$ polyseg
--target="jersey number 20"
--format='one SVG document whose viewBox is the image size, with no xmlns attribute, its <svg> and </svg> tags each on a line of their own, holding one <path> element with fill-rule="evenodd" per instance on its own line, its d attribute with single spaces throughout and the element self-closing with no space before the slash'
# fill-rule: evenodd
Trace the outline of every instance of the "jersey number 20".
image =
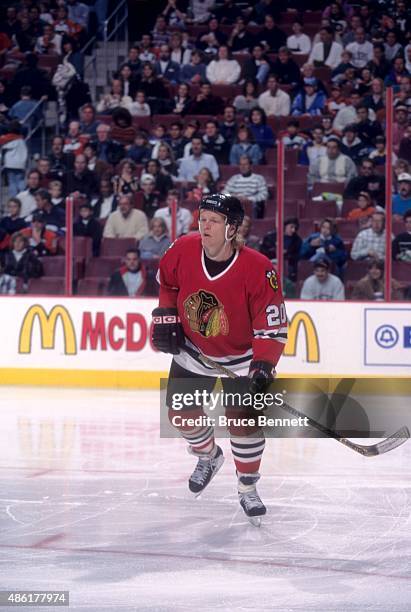
<svg viewBox="0 0 411 612">
<path fill-rule="evenodd" d="M 281 303 L 280 307 L 274 304 L 268 306 L 266 309 L 267 322 L 268 326 L 276 326 L 286 323 L 287 319 L 285 307 L 284 303 Z"/>
</svg>

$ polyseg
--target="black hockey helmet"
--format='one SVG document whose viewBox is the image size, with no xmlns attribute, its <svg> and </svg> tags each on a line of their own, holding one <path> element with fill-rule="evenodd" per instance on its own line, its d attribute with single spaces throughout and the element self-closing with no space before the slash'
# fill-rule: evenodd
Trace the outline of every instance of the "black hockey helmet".
<svg viewBox="0 0 411 612">
<path fill-rule="evenodd" d="M 199 206 L 199 211 L 204 210 L 209 210 L 226 216 L 228 224 L 238 226 L 242 224 L 244 217 L 244 210 L 240 200 L 236 197 L 226 193 L 218 193 L 205 196 L 202 199 Z"/>
</svg>

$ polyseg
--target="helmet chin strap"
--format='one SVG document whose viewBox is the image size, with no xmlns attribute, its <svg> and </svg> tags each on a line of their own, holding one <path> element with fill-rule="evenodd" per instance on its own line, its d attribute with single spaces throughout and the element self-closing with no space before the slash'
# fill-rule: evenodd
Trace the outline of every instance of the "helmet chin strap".
<svg viewBox="0 0 411 612">
<path fill-rule="evenodd" d="M 227 221 L 226 223 L 225 230 L 225 241 L 227 242 L 231 242 L 234 238 L 236 233 L 235 231 L 233 235 L 230 239 L 228 236 L 228 231 L 230 227 L 230 223 L 229 225 Z"/>
</svg>

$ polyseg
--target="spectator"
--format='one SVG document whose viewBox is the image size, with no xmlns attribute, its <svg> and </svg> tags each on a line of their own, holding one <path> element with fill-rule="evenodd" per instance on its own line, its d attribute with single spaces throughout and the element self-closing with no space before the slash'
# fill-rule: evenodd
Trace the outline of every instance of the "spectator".
<svg viewBox="0 0 411 612">
<path fill-rule="evenodd" d="M 254 36 L 248 31 L 245 20 L 243 16 L 239 15 L 235 20 L 235 24 L 232 30 L 231 29 L 231 34 L 228 40 L 228 45 L 232 52 L 235 53 L 241 52 L 248 53 L 253 44 L 254 40 Z"/>
<path fill-rule="evenodd" d="M 65 199 L 63 195 L 63 185 L 61 181 L 57 180 L 54 180 L 49 183 L 49 192 L 51 197 L 51 201 L 54 207 L 58 207 L 65 212 Z"/>
<path fill-rule="evenodd" d="M 88 26 L 89 20 L 90 7 L 87 5 L 76 0 L 67 0 L 68 15 L 69 19 L 80 26 L 85 30 L 86 30 Z"/>
<path fill-rule="evenodd" d="M 239 95 L 234 98 L 233 105 L 239 113 L 240 113 L 244 116 L 249 114 L 252 109 L 258 107 L 258 101 L 257 94 L 258 90 L 257 81 L 249 79 L 244 82 L 243 87 L 243 93 Z"/>
<path fill-rule="evenodd" d="M 371 90 L 369 94 L 364 97 L 363 101 L 363 105 L 372 110 L 376 113 L 381 110 L 385 108 L 384 95 L 384 84 L 382 79 L 378 78 L 374 78 L 371 83 Z"/>
<path fill-rule="evenodd" d="M 179 83 L 180 79 L 180 65 L 176 62 L 171 60 L 171 51 L 170 47 L 166 44 L 161 44 L 159 52 L 159 59 L 154 66 L 156 73 L 158 77 L 173 84 Z"/>
<path fill-rule="evenodd" d="M 249 158 L 251 164 L 256 165 L 261 164 L 263 157 L 262 149 L 255 143 L 253 134 L 250 128 L 244 124 L 239 126 L 236 141 L 231 148 L 229 158 L 229 163 L 232 165 L 238 165 L 242 156 L 245 155 Z"/>
<path fill-rule="evenodd" d="M 50 171 L 50 160 L 46 157 L 40 157 L 37 161 L 36 165 L 36 169 L 37 169 L 40 175 L 40 188 L 48 189 L 49 184 L 52 179 L 53 181 L 53 176 Z"/>
<path fill-rule="evenodd" d="M 110 214 L 105 225 L 103 234 L 104 238 L 135 238 L 137 241 L 142 239 L 148 232 L 148 224 L 146 215 L 143 211 L 132 208 L 132 203 L 130 195 L 120 195 L 118 202 L 118 208 Z"/>
<path fill-rule="evenodd" d="M 385 204 L 385 180 L 383 176 L 375 173 L 375 165 L 373 161 L 367 158 L 362 160 L 359 171 L 359 176 L 354 176 L 347 184 L 343 194 L 343 197 L 347 199 L 356 199 L 361 191 L 365 191 L 369 193 L 374 201 L 379 205 L 384 208 Z"/>
<path fill-rule="evenodd" d="M 352 298 L 354 300 L 365 301 L 384 301 L 385 286 L 384 277 L 384 262 L 380 260 L 371 260 L 368 265 L 368 270 L 366 275 L 356 283 L 353 289 Z M 402 299 L 403 296 L 398 282 L 392 278 L 391 285 L 392 299 Z"/>
<path fill-rule="evenodd" d="M 66 153 L 70 153 L 76 155 L 83 153 L 84 148 L 85 144 L 89 141 L 89 137 L 81 134 L 80 121 L 74 120 L 70 122 L 68 128 L 67 136 L 64 141 L 63 152 Z"/>
<path fill-rule="evenodd" d="M 21 230 L 26 227 L 26 222 L 21 216 L 21 203 L 19 199 L 15 197 L 8 199 L 7 206 L 7 210 L 8 214 L 2 217 L 0 221 L 0 230 L 6 231 L 6 234 L 11 235 Z"/>
<path fill-rule="evenodd" d="M 179 32 L 173 32 L 170 39 L 171 60 L 180 66 L 180 68 L 185 64 L 189 64 L 191 55 L 191 50 L 184 44 L 182 34 Z M 181 77 L 181 71 L 180 74 Z"/>
<path fill-rule="evenodd" d="M 148 235 L 141 240 L 139 245 L 141 260 L 150 259 L 154 259 L 158 260 L 162 257 L 169 247 L 171 243 L 169 238 L 167 225 L 163 217 L 156 217 L 150 220 L 150 231 Z"/>
<path fill-rule="evenodd" d="M 405 160 L 409 163 L 411 163 L 411 124 L 406 129 L 403 137 L 400 142 L 399 151 L 399 157 Z M 381 163 L 385 163 L 385 138 L 384 140 L 384 162 L 381 161 Z M 377 144 L 378 137 L 376 140 L 376 146 Z M 381 157 L 382 159 L 382 153 L 380 153 Z"/>
<path fill-rule="evenodd" d="M 96 119 L 96 110 L 92 104 L 84 104 L 80 109 L 80 128 L 82 134 L 86 134 L 94 138 L 96 135 L 96 131 L 99 123 Z"/>
<path fill-rule="evenodd" d="M 204 24 L 209 20 L 211 16 L 211 12 L 215 4 L 215 0 L 189 0 L 189 4 L 188 13 L 189 17 L 188 19 L 188 23 L 200 24 Z"/>
<path fill-rule="evenodd" d="M 33 99 L 37 101 L 41 99 L 44 96 L 49 96 L 51 93 L 51 84 L 49 78 L 43 70 L 37 68 L 38 58 L 34 53 L 28 53 L 25 58 L 25 63 L 16 72 L 10 84 L 9 91 L 10 98 L 12 103 L 17 102 L 19 98 L 22 87 L 27 86 L 31 87 L 31 94 Z"/>
<path fill-rule="evenodd" d="M 204 33 L 200 33 L 197 39 L 195 46 L 209 57 L 213 57 L 217 53 L 219 46 L 227 43 L 227 37 L 219 28 L 219 24 L 218 20 L 213 16 L 208 23 L 208 31 Z"/>
<path fill-rule="evenodd" d="M 190 89 L 188 84 L 183 82 L 178 87 L 177 93 L 174 97 L 170 108 L 171 112 L 177 115 L 184 116 L 188 112 L 192 102 L 190 95 Z"/>
<path fill-rule="evenodd" d="M 380 135 L 375 138 L 375 149 L 370 153 L 368 157 L 374 162 L 376 166 L 384 166 L 386 162 L 386 140 L 384 136 Z M 393 161 L 397 158 L 393 152 Z M 400 156 L 402 156 L 401 153 L 401 147 L 400 150 Z"/>
<path fill-rule="evenodd" d="M 202 83 L 200 87 L 200 92 L 194 97 L 187 111 L 191 114 L 214 115 L 220 114 L 224 105 L 223 99 L 212 94 L 211 85 L 208 83 Z"/>
<path fill-rule="evenodd" d="M 117 209 L 118 203 L 118 196 L 114 194 L 112 182 L 109 178 L 102 178 L 99 183 L 99 197 L 93 203 L 93 214 L 96 219 L 105 219 L 113 212 Z"/>
<path fill-rule="evenodd" d="M 363 228 L 364 225 L 369 226 L 369 222 L 372 216 L 377 210 L 375 206 L 373 205 L 371 197 L 368 192 L 364 191 L 365 192 L 360 192 L 357 198 L 357 206 L 359 207 L 353 209 L 348 212 L 347 217 L 350 220 L 355 221 L 359 221 Z M 365 224 L 361 224 L 361 220 L 365 221 Z"/>
<path fill-rule="evenodd" d="M 236 21 L 237 17 L 241 14 L 240 9 L 236 4 L 235 0 L 224 0 L 223 4 L 213 9 L 216 16 L 221 24 L 225 24 L 232 25 Z"/>
<path fill-rule="evenodd" d="M 173 182 L 177 179 L 177 165 L 174 158 L 174 154 L 169 144 L 165 141 L 161 141 L 154 156 L 154 150 L 152 156 L 154 158 L 156 157 L 160 165 L 160 171 L 162 175 L 170 177 Z"/>
<path fill-rule="evenodd" d="M 392 243 L 392 255 L 393 259 L 406 262 L 411 262 L 411 208 L 405 212 L 403 216 L 404 224 L 404 231 L 396 236 Z"/>
<path fill-rule="evenodd" d="M 294 283 L 297 279 L 297 269 L 300 252 L 302 244 L 302 238 L 298 235 L 299 223 L 297 218 L 290 218 L 285 220 L 284 225 L 284 245 L 284 257 L 288 264 L 287 278 Z M 260 248 L 260 252 L 267 256 L 271 260 L 277 260 L 277 254 L 276 250 L 277 244 L 277 232 L 274 230 L 267 233 L 263 239 Z"/>
<path fill-rule="evenodd" d="M 311 50 L 311 41 L 307 34 L 303 33 L 303 25 L 300 20 L 296 19 L 292 25 L 292 30 L 293 34 L 288 37 L 286 43 L 287 48 L 294 54 L 298 55 L 303 54 L 309 54 Z"/>
<path fill-rule="evenodd" d="M 203 152 L 203 143 L 201 137 L 194 136 L 191 141 L 191 146 L 192 154 L 187 157 L 182 159 L 180 165 L 178 179 L 185 182 L 195 181 L 199 171 L 204 167 L 208 168 L 212 174 L 215 181 L 219 178 L 219 170 L 217 162 L 214 156 Z"/>
<path fill-rule="evenodd" d="M 21 125 L 18 121 L 12 121 L 9 125 L 6 134 L 0 136 L 0 155 L 3 154 L 3 167 L 8 180 L 9 190 L 9 197 L 15 196 L 24 189 L 24 185 L 25 169 L 28 157 L 28 151 L 26 143 L 23 137 Z"/>
<path fill-rule="evenodd" d="M 5 274 L 2 261 L 0 259 L 0 295 L 16 295 L 16 281 L 14 277 L 9 274 Z"/>
<path fill-rule="evenodd" d="M 273 53 L 278 53 L 280 47 L 284 47 L 286 44 L 286 34 L 276 25 L 274 15 L 266 14 L 264 20 L 264 25 L 263 29 L 259 32 L 259 42 L 264 46 L 265 51 Z"/>
<path fill-rule="evenodd" d="M 197 178 L 197 183 L 195 187 L 187 194 L 187 200 L 195 203 L 199 204 L 203 196 L 208 194 L 215 193 L 217 189 L 211 173 L 208 168 L 202 168 L 199 172 Z M 198 211 L 194 211 L 195 214 Z"/>
<path fill-rule="evenodd" d="M 74 222 L 73 231 L 74 236 L 79 236 L 90 237 L 92 240 L 92 251 L 93 257 L 98 257 L 100 252 L 100 248 L 102 232 L 101 226 L 97 219 L 93 215 L 93 208 L 87 200 L 81 203 L 79 210 L 79 218 Z"/>
<path fill-rule="evenodd" d="M 403 48 L 397 39 L 397 35 L 395 30 L 390 30 L 386 33 L 384 46 L 385 54 L 386 59 L 390 62 L 393 62 L 397 56 L 403 52 Z"/>
<path fill-rule="evenodd" d="M 210 119 L 206 124 L 204 133 L 202 139 L 204 152 L 213 156 L 216 160 L 218 164 L 223 164 L 227 163 L 228 153 L 228 149 L 226 141 L 219 131 L 219 125 L 217 121 Z"/>
<path fill-rule="evenodd" d="M 392 197 L 392 213 L 398 217 L 402 219 L 404 214 L 411 208 L 411 174 L 403 173 L 398 176 L 398 193 Z"/>
<path fill-rule="evenodd" d="M 140 182 L 143 199 L 142 208 L 148 219 L 152 219 L 155 213 L 160 206 L 160 198 L 159 194 L 156 190 L 156 187 L 154 179 L 151 175 L 146 175 Z"/>
<path fill-rule="evenodd" d="M 400 104 L 395 107 L 394 114 L 394 123 L 392 128 L 393 136 L 393 148 L 395 153 L 398 154 L 401 141 L 404 138 L 406 130 L 409 124 L 408 121 L 408 109 L 406 105 Z"/>
<path fill-rule="evenodd" d="M 74 161 L 74 156 L 72 152 L 64 152 L 64 138 L 61 136 L 53 136 L 51 147 L 51 151 L 48 157 L 50 165 L 50 172 L 53 178 L 63 179 L 65 173 L 73 169 Z"/>
<path fill-rule="evenodd" d="M 137 249 L 127 249 L 124 261 L 124 266 L 114 272 L 110 278 L 108 288 L 108 295 L 113 296 L 136 297 L 142 295 L 144 291 L 146 282 L 146 275 L 145 270 L 141 264 L 140 257 L 140 251 Z"/>
<path fill-rule="evenodd" d="M 49 192 L 44 189 L 40 189 L 35 193 L 35 198 L 37 207 L 30 216 L 26 220 L 28 221 L 33 219 L 39 211 L 42 213 L 41 219 L 42 219 L 45 225 L 45 229 L 56 235 L 65 225 L 65 213 L 62 208 L 53 206 Z"/>
<path fill-rule="evenodd" d="M 303 84 L 303 89 L 298 93 L 293 102 L 291 110 L 291 114 L 295 116 L 307 115 L 310 116 L 316 116 L 321 115 L 325 105 L 326 99 L 326 94 L 322 91 L 318 90 L 318 81 L 314 78 L 305 78 Z"/>
<path fill-rule="evenodd" d="M 192 222 L 192 213 L 186 208 L 180 207 L 179 204 L 178 194 L 177 190 L 170 190 L 166 199 L 166 206 L 157 210 L 154 215 L 154 218 L 162 218 L 166 223 L 170 236 L 172 233 L 172 208 L 174 204 L 176 207 L 176 237 L 178 237 L 189 232 L 190 226 Z"/>
<path fill-rule="evenodd" d="M 375 212 L 371 218 L 371 227 L 363 230 L 359 232 L 354 241 L 351 252 L 351 257 L 353 260 L 376 259 L 384 260 L 385 256 L 385 245 L 386 241 L 385 232 L 385 215 L 381 212 Z"/>
<path fill-rule="evenodd" d="M 30 227 L 23 229 L 20 233 L 23 237 L 27 238 L 29 247 L 35 256 L 39 257 L 56 254 L 57 250 L 57 234 L 53 231 L 46 229 L 46 213 L 42 210 L 37 210 L 33 213 Z"/>
<path fill-rule="evenodd" d="M 155 190 L 159 193 L 162 198 L 166 197 L 169 190 L 173 188 L 173 183 L 170 176 L 161 173 L 161 167 L 160 162 L 156 159 L 150 159 L 145 165 L 145 169 L 142 174 L 140 178 L 140 183 L 144 180 L 147 175 L 152 177 L 155 182 Z"/>
<path fill-rule="evenodd" d="M 114 193 L 118 196 L 123 195 L 134 195 L 138 190 L 138 180 L 136 174 L 136 165 L 130 159 L 124 159 L 120 164 L 118 170 L 118 174 L 113 177 L 112 180 Z"/>
<path fill-rule="evenodd" d="M 16 232 L 11 239 L 11 247 L 10 251 L 6 253 L 3 262 L 4 273 L 11 276 L 23 279 L 23 289 L 27 289 L 27 285 L 30 278 L 37 278 L 43 275 L 43 267 L 41 262 L 29 246 L 28 238 L 20 232 Z"/>
<path fill-rule="evenodd" d="M 8 118 L 19 122 L 29 130 L 35 126 L 42 117 L 42 109 L 36 105 L 39 103 L 31 98 L 31 89 L 28 85 L 21 88 L 20 96 L 20 100 L 11 107 L 8 113 Z M 27 115 L 30 115 L 30 119 L 26 120 Z"/>
<path fill-rule="evenodd" d="M 394 104 L 394 106 L 398 106 L 400 104 L 406 105 L 410 113 L 411 109 L 411 73 L 402 75 L 399 80 L 400 81 L 399 90 L 396 94 Z M 410 47 L 411 50 L 411 44 Z"/>
<path fill-rule="evenodd" d="M 280 47 L 277 60 L 272 64 L 272 73 L 276 75 L 278 82 L 283 85 L 288 85 L 297 86 L 301 81 L 300 69 L 297 63 L 292 58 L 290 51 L 285 47 Z"/>
<path fill-rule="evenodd" d="M 274 133 L 271 127 L 266 124 L 266 115 L 263 109 L 259 108 L 255 108 L 250 113 L 249 122 L 249 126 L 256 143 L 262 150 L 264 154 L 268 147 L 269 148 L 274 147 L 275 141 Z"/>
<path fill-rule="evenodd" d="M 137 132 L 133 145 L 129 148 L 127 153 L 128 157 L 132 160 L 137 164 L 145 164 L 151 157 L 151 147 L 148 141 L 147 134 L 142 131 Z"/>
<path fill-rule="evenodd" d="M 251 56 L 247 58 L 244 64 L 242 72 L 242 77 L 247 81 L 256 81 L 260 84 L 264 84 L 270 71 L 271 66 L 267 56 L 265 55 L 263 46 L 260 44 L 255 44 L 252 49 Z"/>
<path fill-rule="evenodd" d="M 300 256 L 301 259 L 309 260 L 314 262 L 321 258 L 325 257 L 335 265 L 338 272 L 338 276 L 342 277 L 343 268 L 347 260 L 347 254 L 342 240 L 338 234 L 336 227 L 333 221 L 329 219 L 325 219 L 320 223 L 320 232 L 314 232 L 304 240 L 301 247 Z"/>
<path fill-rule="evenodd" d="M 74 68 L 77 75 L 81 80 L 84 75 L 84 57 L 83 53 L 79 50 L 78 41 L 72 38 L 63 35 L 62 45 L 63 55 L 62 64 L 70 63 Z M 77 116 L 78 105 L 73 114 L 73 116 Z M 77 100 L 77 104 L 80 105 L 84 102 Z"/>
<path fill-rule="evenodd" d="M 394 59 L 391 71 L 386 77 L 384 82 L 386 86 L 390 86 L 394 87 L 394 91 L 397 93 L 399 92 L 401 83 L 404 76 L 406 77 L 409 76 L 407 71 L 405 67 L 405 62 L 403 57 L 399 56 Z"/>
<path fill-rule="evenodd" d="M 111 136 L 113 140 L 124 146 L 132 145 L 136 136 L 136 130 L 132 124 L 132 117 L 129 111 L 124 108 L 117 108 L 112 112 L 113 124 L 111 128 Z"/>
<path fill-rule="evenodd" d="M 153 63 L 157 60 L 153 47 L 153 40 L 152 36 L 149 32 L 148 34 L 143 34 L 140 42 L 139 53 L 139 57 L 138 55 L 139 60 L 143 63 Z"/>
<path fill-rule="evenodd" d="M 109 93 L 102 96 L 97 104 L 96 108 L 98 113 L 106 113 L 111 114 L 114 109 L 121 107 L 125 108 L 129 108 L 133 104 L 131 96 L 127 95 L 123 95 L 122 82 L 118 79 L 113 79 L 111 83 L 111 89 Z"/>
<path fill-rule="evenodd" d="M 357 129 L 359 136 L 364 143 L 370 147 L 375 143 L 376 137 L 382 135 L 382 129 L 380 123 L 376 121 L 370 119 L 370 112 L 368 108 L 364 105 L 360 104 L 357 108 Z"/>
<path fill-rule="evenodd" d="M 163 80 L 158 78 L 153 66 L 149 63 L 145 63 L 143 66 L 141 79 L 138 88 L 145 93 L 147 102 L 150 106 L 152 114 L 163 111 L 162 110 L 169 97 L 168 92 L 164 84 Z"/>
<path fill-rule="evenodd" d="M 276 76 L 271 74 L 268 78 L 266 91 L 260 95 L 258 99 L 259 107 L 264 110 L 267 116 L 288 116 L 290 113 L 290 96 L 279 88 L 278 82 Z"/>
<path fill-rule="evenodd" d="M 346 48 L 352 55 L 352 59 L 351 61 L 355 68 L 360 69 L 366 66 L 373 58 L 373 46 L 370 42 L 366 40 L 366 35 L 364 27 L 358 27 L 355 31 L 355 40 L 347 45 Z"/>
<path fill-rule="evenodd" d="M 208 65 L 206 71 L 207 78 L 211 84 L 231 84 L 235 83 L 239 80 L 241 72 L 241 68 L 239 64 L 235 59 L 231 59 L 229 53 L 229 47 L 223 44 L 218 50 L 217 59 L 212 60 Z"/>
<path fill-rule="evenodd" d="M 335 137 L 328 140 L 326 146 L 327 150 L 326 155 L 318 158 L 309 166 L 309 170 L 307 178 L 308 185 L 312 187 L 315 182 L 325 182 L 348 183 L 357 173 L 354 162 L 347 156 L 341 153 L 341 145 L 339 140 Z"/>
<path fill-rule="evenodd" d="M 76 156 L 74 164 L 74 170 L 68 173 L 66 177 L 65 192 L 75 197 L 79 197 L 81 193 L 90 199 L 98 193 L 98 181 L 96 173 L 87 169 L 87 160 L 84 154 Z"/>
<path fill-rule="evenodd" d="M 320 31 L 320 42 L 313 45 L 309 58 L 309 63 L 317 67 L 320 66 L 328 66 L 331 68 L 337 67 L 341 61 L 341 56 L 343 48 L 340 44 L 334 41 L 334 33 L 331 27 L 323 27 Z"/>
<path fill-rule="evenodd" d="M 36 207 L 36 203 L 34 195 L 40 186 L 40 175 L 38 170 L 30 170 L 27 176 L 27 182 L 26 189 L 18 193 L 17 197 L 21 203 L 21 210 L 20 214 L 23 219 L 30 214 Z"/>
<path fill-rule="evenodd" d="M 383 44 L 379 43 L 373 43 L 373 55 L 372 60 L 368 62 L 367 66 L 370 70 L 374 77 L 379 79 L 384 80 L 387 75 L 391 70 L 391 66 L 390 62 L 386 59 L 385 54 L 385 49 Z"/>
<path fill-rule="evenodd" d="M 124 65 L 128 65 L 132 73 L 132 77 L 134 80 L 139 78 L 141 70 L 142 63 L 139 57 L 139 50 L 138 46 L 134 45 L 130 47 L 128 52 L 128 56 L 126 60 L 123 65 L 119 68 L 121 69 Z"/>
<path fill-rule="evenodd" d="M 253 218 L 264 218 L 265 203 L 268 197 L 268 188 L 264 177 L 253 172 L 250 160 L 246 155 L 241 155 L 239 162 L 239 167 L 240 173 L 232 175 L 225 185 L 225 191 L 237 197 L 241 201 L 244 206 L 251 206 L 253 211 Z"/>
<path fill-rule="evenodd" d="M 351 158 L 354 163 L 357 164 L 370 153 L 371 147 L 364 143 L 358 135 L 358 125 L 347 125 L 343 131 L 343 136 L 341 148 L 341 152 Z"/>
<path fill-rule="evenodd" d="M 35 32 L 31 25 L 28 15 L 20 15 L 19 19 L 20 27 L 14 38 L 16 42 L 19 53 L 26 53 L 33 52 L 36 40 L 38 33 Z"/>
<path fill-rule="evenodd" d="M 224 109 L 223 116 L 223 120 L 220 124 L 220 132 L 225 139 L 228 144 L 232 144 L 234 140 L 237 131 L 236 110 L 233 105 L 227 105 Z"/>
<path fill-rule="evenodd" d="M 332 116 L 328 115 L 323 115 L 321 118 L 321 123 L 324 133 L 324 137 L 326 141 L 327 139 L 331 137 L 335 137 L 336 135 L 333 129 L 333 120 Z"/>
<path fill-rule="evenodd" d="M 311 139 L 304 145 L 301 153 L 299 159 L 299 163 L 303 165 L 313 165 L 316 159 L 326 155 L 327 151 L 326 143 L 324 135 L 324 131 L 323 126 L 319 124 L 314 127 L 311 133 Z"/>
<path fill-rule="evenodd" d="M 305 138 L 299 134 L 299 124 L 298 120 L 294 119 L 290 119 L 287 123 L 287 133 L 283 136 L 282 140 L 284 145 L 288 150 L 293 149 L 300 150 L 305 144 Z"/>
<path fill-rule="evenodd" d="M 333 128 L 335 132 L 340 136 L 346 126 L 355 123 L 357 120 L 357 108 L 361 103 L 361 97 L 357 90 L 353 90 L 350 95 L 347 105 L 339 110 L 333 122 Z M 375 118 L 375 112 L 372 117 Z"/>
<path fill-rule="evenodd" d="M 118 164 L 124 156 L 124 150 L 123 146 L 116 142 L 111 138 L 111 127 L 106 124 L 101 124 L 97 127 L 96 134 L 98 139 L 94 142 L 97 146 L 97 155 L 98 159 L 114 166 Z"/>
<path fill-rule="evenodd" d="M 152 46 L 158 48 L 162 45 L 168 45 L 170 37 L 168 30 L 168 26 L 166 18 L 162 15 L 158 15 L 155 24 L 154 28 L 152 32 L 150 43 L 150 47 Z"/>
<path fill-rule="evenodd" d="M 112 173 L 112 166 L 101 160 L 97 159 L 97 144 L 94 142 L 88 142 L 84 149 L 84 154 L 87 160 L 87 168 L 96 173 L 98 180 L 104 175 L 108 175 Z"/>
<path fill-rule="evenodd" d="M 191 58 L 189 62 L 184 64 L 181 68 L 180 73 L 180 81 L 185 83 L 194 84 L 200 83 L 206 81 L 206 68 L 201 51 L 198 49 L 194 49 L 191 54 Z"/>
<path fill-rule="evenodd" d="M 251 233 L 252 223 L 251 218 L 247 215 L 245 215 L 242 223 L 238 230 L 239 235 L 242 239 L 244 246 L 245 246 L 258 251 L 259 249 L 261 240 L 258 236 Z"/>
<path fill-rule="evenodd" d="M 330 262 L 325 258 L 317 260 L 314 264 L 314 274 L 309 277 L 304 281 L 301 292 L 300 298 L 306 300 L 344 300 L 345 296 L 344 285 L 338 277 L 330 273 Z"/>
<path fill-rule="evenodd" d="M 67 8 L 63 5 L 59 5 L 56 12 L 56 19 L 54 22 L 54 28 L 57 33 L 63 36 L 72 37 L 78 40 L 82 27 L 77 23 L 68 18 L 68 12 Z"/>
<path fill-rule="evenodd" d="M 355 86 L 358 90 L 361 96 L 368 95 L 371 91 L 373 78 L 370 70 L 366 67 L 361 69 L 360 76 L 356 79 Z"/>
</svg>

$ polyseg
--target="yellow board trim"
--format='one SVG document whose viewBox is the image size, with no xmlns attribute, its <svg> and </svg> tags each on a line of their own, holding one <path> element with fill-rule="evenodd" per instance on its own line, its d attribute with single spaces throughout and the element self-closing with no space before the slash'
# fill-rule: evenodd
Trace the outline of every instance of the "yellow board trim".
<svg viewBox="0 0 411 612">
<path fill-rule="evenodd" d="M 168 377 L 168 371 L 131 371 L 97 370 L 42 369 L 26 368 L 0 368 L 0 385 L 44 386 L 49 387 L 107 388 L 130 389 L 159 389 L 160 379 Z M 381 393 L 390 395 L 395 394 L 409 394 L 411 380 L 409 376 L 385 377 L 381 380 L 381 375 L 358 376 L 353 374 L 344 376 L 332 374 L 279 374 L 279 378 L 306 379 L 329 379 L 352 378 L 375 381 L 379 378 L 380 384 L 370 386 L 365 384 L 356 387 L 360 393 Z M 396 384 L 394 388 L 387 384 L 389 380 L 400 380 L 402 384 Z"/>
</svg>

